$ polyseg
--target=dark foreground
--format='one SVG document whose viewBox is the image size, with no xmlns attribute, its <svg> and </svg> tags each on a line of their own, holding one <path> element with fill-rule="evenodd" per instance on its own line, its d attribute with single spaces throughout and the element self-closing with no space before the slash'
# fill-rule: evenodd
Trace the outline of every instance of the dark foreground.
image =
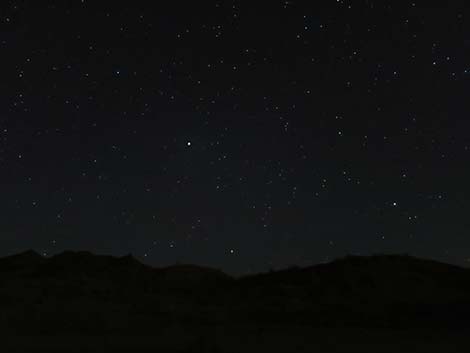
<svg viewBox="0 0 470 353">
<path fill-rule="evenodd" d="M 218 270 L 189 265 L 155 268 L 145 266 L 130 256 L 120 258 L 68 252 L 46 259 L 32 251 L 0 259 L 0 353 L 53 352 L 205 352 L 209 353 L 226 352 L 316 352 L 325 353 L 334 352 L 379 353 L 383 352 L 470 353 L 470 270 L 433 261 L 398 255 L 385 255 L 366 257 L 348 257 L 325 264 L 303 268 L 294 268 L 238 278 L 231 277 Z"/>
<path fill-rule="evenodd" d="M 301 327 L 278 327 L 239 327 L 221 328 L 207 327 L 198 329 L 170 328 L 162 330 L 153 336 L 40 336 L 2 337 L 2 352 L 9 353 L 45 352 L 49 353 L 62 352 L 72 353 L 79 352 L 116 352 L 137 353 L 141 352 L 196 353 L 223 353 L 260 353 L 264 352 L 275 353 L 354 353 L 466 353 L 470 351 L 470 332 L 459 332 L 424 330 L 411 330 L 345 329 L 330 330 Z"/>
</svg>

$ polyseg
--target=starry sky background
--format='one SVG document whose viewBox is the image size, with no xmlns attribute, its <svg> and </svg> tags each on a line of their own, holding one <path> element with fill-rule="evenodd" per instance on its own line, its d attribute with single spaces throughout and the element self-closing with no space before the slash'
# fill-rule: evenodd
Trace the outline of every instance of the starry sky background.
<svg viewBox="0 0 470 353">
<path fill-rule="evenodd" d="M 142 261 L 158 267 L 178 262 L 213 266 L 231 273 L 247 273 L 296 265 L 307 266 L 348 254 L 405 253 L 468 266 L 470 259 L 470 185 L 470 18 L 464 1 L 448 1 L 436 7 L 425 1 L 219 1 L 124 2 L 78 1 L 1 1 L 0 14 L 0 256 L 32 248 L 47 256 L 69 249 L 116 255 L 131 253 Z"/>
</svg>

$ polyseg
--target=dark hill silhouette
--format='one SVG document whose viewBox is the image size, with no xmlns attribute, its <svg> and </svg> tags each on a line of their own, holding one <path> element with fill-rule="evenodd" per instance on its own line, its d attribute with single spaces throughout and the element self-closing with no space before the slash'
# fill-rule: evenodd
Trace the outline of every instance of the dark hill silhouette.
<svg viewBox="0 0 470 353">
<path fill-rule="evenodd" d="M 24 252 L 2 258 L 0 258 L 0 271 L 13 271 L 31 267 L 38 265 L 45 260 L 41 255 L 32 250 L 29 250 Z"/>
<path fill-rule="evenodd" d="M 180 282 L 184 284 L 192 284 L 212 282 L 216 283 L 220 282 L 233 280 L 233 278 L 223 272 L 222 271 L 210 268 L 193 265 L 189 265 L 175 265 L 159 269 L 160 278 L 170 282 Z"/>
<path fill-rule="evenodd" d="M 192 265 L 177 265 L 164 268 L 153 268 L 142 264 L 131 256 L 120 257 L 100 256 L 85 252 L 65 252 L 47 259 L 32 251 L 0 259 L 0 327 L 4 333 L 20 334 L 47 334 L 74 333 L 97 334 L 110 333 L 145 334 L 170 325 L 221 325 L 238 323 L 244 325 L 280 324 L 325 327 L 397 327 L 470 328 L 470 270 L 434 261 L 399 255 L 380 255 L 367 257 L 351 256 L 328 263 L 304 268 L 296 267 L 278 271 L 234 278 L 218 270 Z"/>
</svg>

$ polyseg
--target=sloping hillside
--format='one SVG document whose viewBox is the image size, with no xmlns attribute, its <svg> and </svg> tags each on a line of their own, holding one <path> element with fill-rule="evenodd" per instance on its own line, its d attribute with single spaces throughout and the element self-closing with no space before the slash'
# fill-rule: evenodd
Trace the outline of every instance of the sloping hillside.
<svg viewBox="0 0 470 353">
<path fill-rule="evenodd" d="M 65 252 L 47 259 L 30 251 L 0 259 L 0 327 L 4 332 L 19 333 L 84 333 L 95 334 L 124 332 L 129 333 L 150 333 L 161 327 L 178 324 L 192 325 L 267 324 L 305 325 L 319 327 L 406 327 L 465 328 L 470 326 L 467 319 L 470 315 L 470 271 L 456 266 L 405 256 L 348 257 L 331 262 L 306 268 L 294 268 L 235 279 L 217 270 L 191 265 L 177 265 L 159 269 L 143 265 L 131 256 L 120 257 L 100 256 L 85 252 Z"/>
</svg>

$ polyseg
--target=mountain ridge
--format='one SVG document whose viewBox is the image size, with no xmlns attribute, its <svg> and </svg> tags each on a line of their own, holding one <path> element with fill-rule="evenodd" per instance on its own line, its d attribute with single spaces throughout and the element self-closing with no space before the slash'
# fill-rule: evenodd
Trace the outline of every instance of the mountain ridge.
<svg viewBox="0 0 470 353">
<path fill-rule="evenodd" d="M 0 328 L 6 332 L 85 332 L 94 334 L 124 332 L 144 332 L 170 324 L 193 325 L 225 325 L 231 323 L 264 325 L 274 323 L 290 325 L 295 324 L 319 327 L 470 327 L 467 318 L 470 314 L 470 269 L 431 260 L 425 260 L 406 255 L 348 256 L 328 263 L 305 267 L 295 267 L 235 278 L 217 269 L 188 264 L 156 268 L 141 263 L 132 256 L 117 257 L 69 251 L 46 258 L 32 251 L 0 258 Z"/>
<path fill-rule="evenodd" d="M 0 257 L 0 267 L 2 263 L 27 264 L 28 262 L 39 263 L 43 263 L 51 260 L 75 258 L 79 260 L 90 259 L 96 259 L 120 262 L 131 262 L 150 269 L 170 271 L 173 270 L 204 270 L 221 273 L 231 278 L 238 279 L 288 272 L 295 270 L 304 272 L 324 268 L 330 268 L 335 265 L 342 265 L 347 266 L 365 264 L 373 262 L 395 261 L 396 264 L 405 259 L 410 262 L 413 261 L 418 263 L 450 268 L 451 269 L 470 272 L 470 268 L 437 260 L 416 257 L 408 254 L 383 254 L 361 255 L 347 255 L 334 259 L 329 262 L 324 262 L 307 266 L 301 266 L 295 265 L 279 269 L 266 271 L 262 272 L 236 275 L 229 274 L 219 269 L 207 266 L 188 263 L 178 263 L 160 267 L 151 266 L 143 263 L 130 253 L 122 256 L 95 254 L 89 251 L 80 250 L 78 251 L 67 250 L 50 256 L 44 256 L 32 249 L 29 249 L 21 252 Z"/>
</svg>

